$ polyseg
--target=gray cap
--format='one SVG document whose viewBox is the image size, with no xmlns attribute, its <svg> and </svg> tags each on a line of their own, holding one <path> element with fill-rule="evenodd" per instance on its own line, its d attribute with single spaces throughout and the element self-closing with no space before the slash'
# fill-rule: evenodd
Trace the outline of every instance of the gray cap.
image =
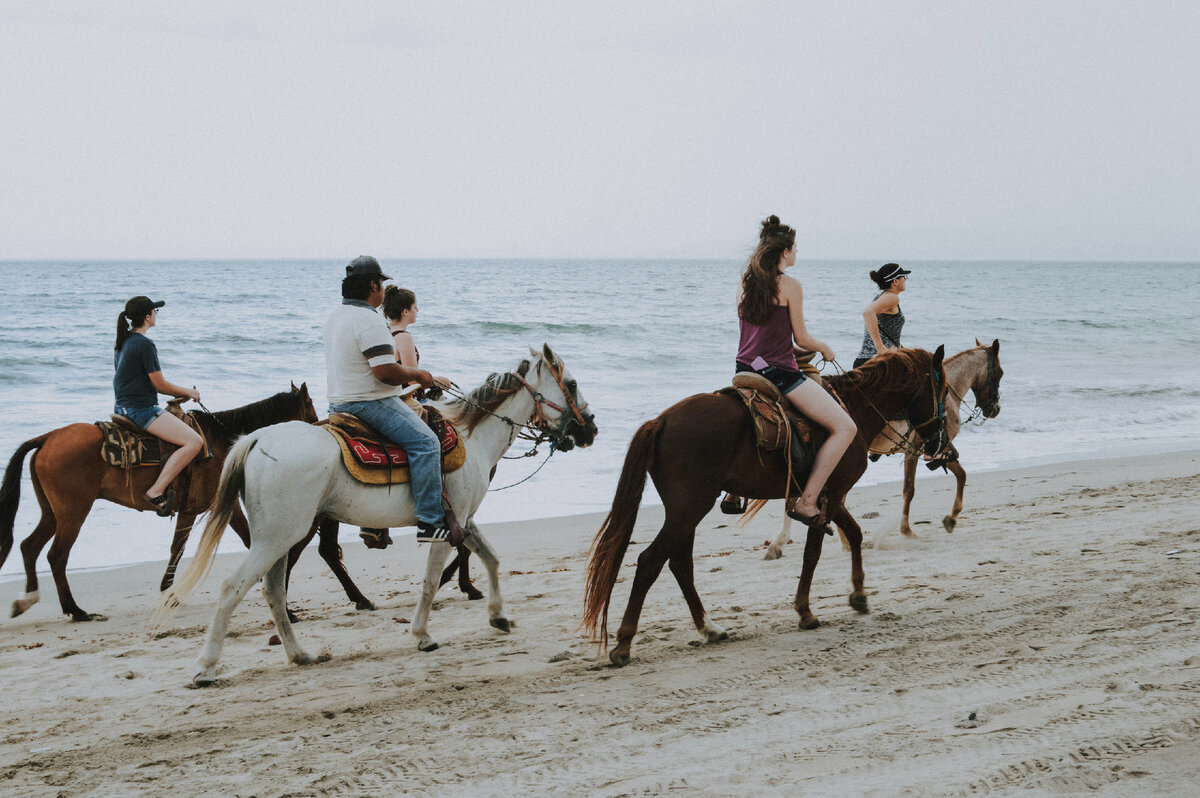
<svg viewBox="0 0 1200 798">
<path fill-rule="evenodd" d="M 388 280 L 392 279 L 389 275 L 384 274 L 376 258 L 366 255 L 361 255 L 352 260 L 346 267 L 346 276 L 364 275 L 377 276 L 384 280 Z"/>
</svg>

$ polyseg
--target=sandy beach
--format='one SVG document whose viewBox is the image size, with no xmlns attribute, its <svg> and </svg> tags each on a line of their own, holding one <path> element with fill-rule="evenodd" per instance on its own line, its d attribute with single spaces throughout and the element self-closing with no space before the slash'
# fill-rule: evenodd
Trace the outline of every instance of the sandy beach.
<svg viewBox="0 0 1200 798">
<path fill-rule="evenodd" d="M 109 616 L 106 622 L 74 625 L 61 615 L 49 574 L 42 581 L 42 602 L 19 619 L 5 619 L 0 645 L 0 794 L 18 796 L 659 795 L 1194 795 L 1200 772 L 1200 451 L 1144 457 L 1077 462 L 971 475 L 959 528 L 948 535 L 939 522 L 951 505 L 953 480 L 947 476 L 920 481 L 912 515 L 917 540 L 900 539 L 898 483 L 858 488 L 848 502 L 867 532 L 865 567 L 872 614 L 858 615 L 848 605 L 849 561 L 836 538 L 828 539 L 812 591 L 821 628 L 800 632 L 792 605 L 802 545 L 789 545 L 778 561 L 763 561 L 764 541 L 778 532 L 781 505 L 774 503 L 742 530 L 714 510 L 697 530 L 696 585 L 714 619 L 732 633 L 729 641 L 703 645 L 667 570 L 650 593 L 629 667 L 615 670 L 579 632 L 585 552 L 602 518 L 592 515 L 484 527 L 501 558 L 506 613 L 516 626 L 509 635 L 488 627 L 485 604 L 443 587 L 429 625 L 441 649 L 421 654 L 408 631 L 426 555 L 410 537 L 382 553 L 346 543 L 347 568 L 378 610 L 355 612 L 313 548 L 293 574 L 290 596 L 305 647 L 330 659 L 307 668 L 286 665 L 261 594 L 254 589 L 235 613 L 216 686 L 201 691 L 188 686 L 220 581 L 241 555 L 222 555 L 202 587 L 158 635 L 147 631 L 161 564 L 72 574 L 73 591 L 83 608 Z M 613 627 L 623 612 L 636 555 L 657 530 L 662 510 L 644 507 L 614 600 Z M 8 581 L 6 602 L 21 592 L 20 581 Z"/>
</svg>

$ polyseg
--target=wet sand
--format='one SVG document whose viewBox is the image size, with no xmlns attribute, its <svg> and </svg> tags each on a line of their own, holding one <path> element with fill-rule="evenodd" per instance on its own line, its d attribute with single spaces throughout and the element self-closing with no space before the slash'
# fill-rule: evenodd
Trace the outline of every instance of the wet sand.
<svg viewBox="0 0 1200 798">
<path fill-rule="evenodd" d="M 488 627 L 486 601 L 469 601 L 449 585 L 438 594 L 429 629 L 442 648 L 421 654 L 408 631 L 426 554 L 410 537 L 381 553 L 346 543 L 347 568 L 378 610 L 356 612 L 313 549 L 306 553 L 293 576 L 290 596 L 304 645 L 331 658 L 306 668 L 286 665 L 261 594 L 253 589 L 234 615 L 216 686 L 201 690 L 188 686 L 220 582 L 242 555 L 221 555 L 204 585 L 157 635 L 146 630 L 163 566 L 156 564 L 71 575 L 74 594 L 83 608 L 109 616 L 106 622 L 74 624 L 60 614 L 51 578 L 42 577 L 42 602 L 18 619 L 5 619 L 0 645 L 0 794 L 25 796 L 194 795 L 264 796 L 437 795 L 900 795 L 1055 794 L 1192 796 L 1200 773 L 1200 451 L 1133 458 L 1085 461 L 970 475 L 963 514 L 953 535 L 941 529 L 952 500 L 952 477 L 921 480 L 912 516 L 917 539 L 900 539 L 898 483 L 857 489 L 848 502 L 868 533 L 864 558 L 871 613 L 861 616 L 848 607 L 849 557 L 828 538 L 812 591 L 820 628 L 800 632 L 792 605 L 802 545 L 788 545 L 782 560 L 763 561 L 764 542 L 778 532 L 781 507 L 776 501 L 742 530 L 714 510 L 699 527 L 695 546 L 697 587 L 710 613 L 732 636 L 727 642 L 702 644 L 668 570 L 651 590 L 628 668 L 613 669 L 579 630 L 585 553 L 602 517 L 593 515 L 486 526 L 484 531 L 500 555 L 505 611 L 515 625 L 508 635 Z M 643 508 L 613 603 L 614 630 L 628 594 L 636 555 L 656 532 L 662 509 Z M 22 582 L 9 581 L 6 598 L 16 598 Z"/>
</svg>

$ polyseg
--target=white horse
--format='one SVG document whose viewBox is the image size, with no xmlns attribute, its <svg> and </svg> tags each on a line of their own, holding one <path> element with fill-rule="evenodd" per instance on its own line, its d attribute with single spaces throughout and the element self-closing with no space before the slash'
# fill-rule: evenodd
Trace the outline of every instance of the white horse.
<svg viewBox="0 0 1200 798">
<path fill-rule="evenodd" d="M 227 457 L 209 519 L 191 565 L 159 602 L 156 619 L 183 600 L 200 583 L 210 566 L 222 533 L 241 493 L 250 530 L 251 547 L 237 570 L 222 585 L 218 606 L 198 661 L 199 671 L 192 680 L 198 687 L 213 683 L 230 616 L 238 603 L 259 578 L 289 663 L 308 664 L 315 660 L 298 645 L 286 613 L 286 570 L 288 550 L 306 535 L 317 515 L 364 527 L 415 526 L 416 518 L 411 490 L 404 485 L 370 486 L 356 482 L 343 467 L 338 445 L 327 431 L 304 423 L 293 422 L 269 427 L 241 438 Z M 510 626 L 503 613 L 498 581 L 498 558 L 472 519 L 486 494 L 491 474 L 501 457 L 527 426 L 559 450 L 590 446 L 597 432 L 593 417 L 561 360 L 546 346 L 511 372 L 492 375 L 484 385 L 442 409 L 463 436 L 467 459 L 461 468 L 443 477 L 450 505 L 466 532 L 465 545 L 482 559 L 489 576 L 489 623 L 506 633 Z M 453 548 L 445 540 L 431 544 L 423 589 L 411 626 L 421 651 L 431 651 L 439 646 L 427 633 L 428 616 L 443 566 Z"/>
<path fill-rule="evenodd" d="M 953 441 L 961 427 L 960 406 L 969 390 L 974 393 L 978 413 L 989 420 L 1000 413 L 999 384 L 1003 371 L 998 361 L 999 340 L 995 339 L 991 346 L 985 346 L 976 339 L 976 346 L 945 359 L 943 363 L 948 385 L 945 419 L 947 436 Z M 915 491 L 915 477 L 920 439 L 906 421 L 892 421 L 871 443 L 870 450 L 873 456 L 905 452 L 905 478 L 903 490 L 904 501 L 901 522 L 901 533 L 906 537 L 915 537 L 909 523 L 909 511 Z M 957 478 L 957 491 L 951 514 L 944 517 L 943 525 L 947 532 L 954 532 L 961 509 L 967 473 L 956 459 L 943 463 Z M 768 547 L 764 559 L 773 560 L 782 557 L 782 548 L 791 537 L 791 520 L 785 513 L 780 534 Z"/>
</svg>

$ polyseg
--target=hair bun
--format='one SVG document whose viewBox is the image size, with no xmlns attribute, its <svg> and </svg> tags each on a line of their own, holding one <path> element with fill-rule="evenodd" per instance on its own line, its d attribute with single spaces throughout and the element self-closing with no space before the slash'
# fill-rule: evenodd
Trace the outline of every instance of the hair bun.
<svg viewBox="0 0 1200 798">
<path fill-rule="evenodd" d="M 876 270 L 872 270 L 869 274 L 871 280 L 878 283 L 880 279 L 880 271 Z"/>
<path fill-rule="evenodd" d="M 769 217 L 761 222 L 761 226 L 760 239 L 764 239 L 778 233 L 783 226 L 778 216 L 774 215 L 770 215 Z"/>
</svg>

